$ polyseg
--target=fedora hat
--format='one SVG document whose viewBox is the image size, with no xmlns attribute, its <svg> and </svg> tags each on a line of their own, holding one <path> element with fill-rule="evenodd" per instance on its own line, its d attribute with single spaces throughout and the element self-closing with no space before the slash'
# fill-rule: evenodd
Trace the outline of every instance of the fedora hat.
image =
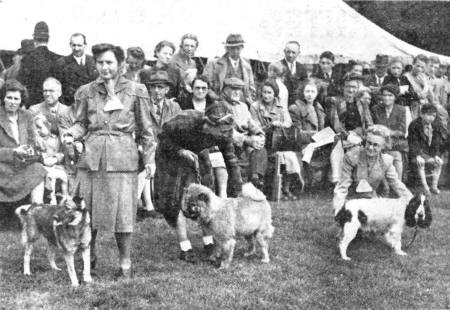
<svg viewBox="0 0 450 310">
<path fill-rule="evenodd" d="M 224 47 L 230 47 L 243 46 L 245 42 L 241 34 L 229 34 L 226 40 L 226 42 L 222 43 L 226 46 Z"/>
<path fill-rule="evenodd" d="M 389 62 L 389 56 L 387 55 L 383 55 L 377 54 L 375 60 L 375 66 L 378 67 L 384 67 L 388 66 Z"/>
<path fill-rule="evenodd" d="M 35 25 L 33 37 L 35 39 L 49 39 L 49 29 L 47 23 L 43 21 L 40 21 Z"/>
<path fill-rule="evenodd" d="M 28 53 L 29 52 L 33 50 L 34 50 L 34 40 L 30 39 L 25 39 L 21 41 L 21 48 L 20 48 L 16 51 L 20 54 Z"/>
</svg>

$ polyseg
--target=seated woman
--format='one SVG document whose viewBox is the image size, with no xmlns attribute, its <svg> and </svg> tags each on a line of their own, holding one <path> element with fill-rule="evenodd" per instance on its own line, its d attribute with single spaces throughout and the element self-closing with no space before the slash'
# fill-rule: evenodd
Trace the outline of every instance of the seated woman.
<svg viewBox="0 0 450 310">
<path fill-rule="evenodd" d="M 437 123 L 435 121 L 438 111 L 435 105 L 431 104 L 424 104 L 421 109 L 419 117 L 410 124 L 409 129 L 408 141 L 409 145 L 409 160 L 411 164 L 411 170 L 418 175 L 422 186 L 426 193 L 428 194 L 432 193 L 439 194 L 438 183 L 443 163 L 441 155 L 441 148 L 444 141 L 444 133 L 441 126 Z M 432 181 L 431 190 L 427 183 L 425 171 L 426 168 L 431 169 L 432 175 Z"/>
<path fill-rule="evenodd" d="M 44 187 L 44 180 L 47 173 L 41 163 L 36 162 L 37 160 L 34 150 L 36 143 L 36 138 L 34 128 L 32 115 L 27 111 L 20 107 L 25 104 L 28 96 L 26 88 L 16 80 L 8 80 L 5 84 L 1 91 L 0 98 L 4 99 L 0 107 L 0 202 L 13 202 L 23 200 L 27 195 L 31 194 L 31 202 L 36 203 L 43 203 Z"/>
<path fill-rule="evenodd" d="M 250 109 L 251 116 L 260 126 L 266 134 L 265 145 L 264 147 L 270 152 L 274 150 L 272 145 L 273 137 L 277 128 L 288 128 L 292 125 L 290 117 L 286 118 L 287 110 L 287 106 L 282 105 L 279 100 L 279 89 L 275 80 L 270 79 L 263 82 L 261 94 L 261 98 L 253 103 Z M 286 199 L 296 199 L 289 190 L 290 184 L 291 174 L 300 174 L 300 166 L 293 152 L 291 157 L 288 153 L 284 152 L 283 156 L 286 160 L 284 162 L 286 166 L 286 177 L 284 178 L 283 193 Z"/>
<path fill-rule="evenodd" d="M 412 195 L 399 178 L 395 169 L 392 156 L 382 153 L 383 149 L 386 148 L 388 140 L 390 136 L 390 130 L 386 127 L 382 125 L 374 125 L 368 128 L 364 147 L 355 148 L 349 151 L 345 154 L 341 177 L 334 190 L 333 205 L 335 215 L 343 206 L 347 198 L 372 198 L 378 196 L 377 190 L 381 182 L 386 179 L 391 189 L 399 196 Z"/>
<path fill-rule="evenodd" d="M 381 87 L 380 91 L 381 95 L 382 104 L 374 106 L 372 112 L 372 116 L 375 124 L 379 124 L 385 126 L 391 130 L 391 143 L 387 150 L 387 154 L 391 155 L 394 159 L 393 163 L 399 177 L 402 179 L 403 173 L 403 162 L 402 157 L 404 153 L 408 152 L 408 144 L 406 138 L 407 133 L 406 112 L 406 108 L 397 104 L 396 101 L 399 95 L 399 88 L 395 85 L 389 84 Z"/>
<path fill-rule="evenodd" d="M 323 107 L 317 99 L 319 94 L 319 87 L 317 83 L 314 79 L 309 79 L 304 83 L 302 88 L 299 91 L 298 97 L 302 99 L 297 99 L 295 103 L 289 107 L 289 111 L 293 124 L 296 129 L 297 137 L 297 142 L 296 149 L 302 157 L 302 152 L 309 143 L 313 142 L 312 137 L 313 135 L 324 128 L 325 119 L 326 115 Z M 319 161 L 323 161 L 324 157 L 316 152 L 314 162 Z M 329 162 L 329 152 L 326 161 Z"/>
</svg>

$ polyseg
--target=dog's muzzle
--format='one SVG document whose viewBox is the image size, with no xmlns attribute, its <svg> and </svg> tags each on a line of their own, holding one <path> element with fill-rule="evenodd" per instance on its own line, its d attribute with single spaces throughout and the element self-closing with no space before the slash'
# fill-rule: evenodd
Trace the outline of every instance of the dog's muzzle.
<svg viewBox="0 0 450 310">
<path fill-rule="evenodd" d="M 193 220 L 195 220 L 200 216 L 200 212 L 199 208 L 195 207 L 191 208 L 191 207 L 186 208 L 188 209 L 184 209 L 183 207 L 182 211 L 184 216 Z"/>
</svg>

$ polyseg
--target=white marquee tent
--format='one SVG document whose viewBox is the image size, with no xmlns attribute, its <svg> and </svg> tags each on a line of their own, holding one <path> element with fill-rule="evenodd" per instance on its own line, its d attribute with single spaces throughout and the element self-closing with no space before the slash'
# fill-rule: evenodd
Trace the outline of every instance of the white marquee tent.
<svg viewBox="0 0 450 310">
<path fill-rule="evenodd" d="M 109 42 L 125 47 L 140 46 L 145 50 L 148 59 L 152 59 L 154 46 L 161 40 L 167 39 L 178 45 L 181 34 L 192 33 L 197 34 L 201 42 L 196 55 L 206 57 L 220 56 L 224 52 L 223 43 L 229 33 L 241 33 L 246 41 L 244 56 L 253 59 L 271 62 L 281 58 L 285 41 L 296 40 L 302 44 L 302 56 L 304 62 L 315 62 L 322 51 L 330 50 L 344 59 L 351 58 L 370 62 L 379 53 L 399 56 L 410 59 L 417 54 L 435 55 L 404 42 L 391 35 L 352 9 L 341 0 L 285 0 L 281 1 L 263 0 L 78 0 L 0 0 L 0 49 L 17 49 L 24 38 L 31 38 L 35 24 L 43 19 L 50 27 L 50 49 L 62 54 L 69 54 L 68 38 L 74 32 L 86 33 L 89 43 Z M 450 57 L 438 55 L 443 62 L 450 64 Z"/>
</svg>

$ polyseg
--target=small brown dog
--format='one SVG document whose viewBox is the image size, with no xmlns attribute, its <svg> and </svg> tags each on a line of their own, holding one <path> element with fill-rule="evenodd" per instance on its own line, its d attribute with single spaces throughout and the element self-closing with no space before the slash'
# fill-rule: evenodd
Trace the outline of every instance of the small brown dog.
<svg viewBox="0 0 450 310">
<path fill-rule="evenodd" d="M 79 284 L 74 265 L 74 254 L 80 248 L 82 252 L 83 264 L 83 278 L 84 282 L 92 282 L 90 271 L 90 243 L 91 239 L 90 216 L 83 199 L 77 197 L 71 198 L 69 197 L 62 200 L 58 205 L 38 204 L 24 205 L 16 209 L 16 214 L 20 219 L 22 226 L 22 243 L 25 247 L 24 262 L 24 275 L 31 275 L 30 266 L 30 260 L 34 242 L 42 235 L 47 239 L 48 245 L 47 255 L 52 269 L 56 270 L 60 270 L 55 263 L 55 253 L 57 248 L 62 249 L 70 278 L 73 286 L 78 286 Z"/>
<path fill-rule="evenodd" d="M 241 235 L 245 237 L 249 244 L 249 249 L 245 256 L 253 255 L 256 251 L 256 245 L 260 246 L 262 253 L 262 263 L 269 263 L 270 260 L 268 251 L 269 241 L 273 234 L 274 230 L 272 225 L 271 208 L 263 193 L 257 189 L 250 183 L 247 183 L 243 185 L 241 197 L 235 198 L 230 198 L 224 199 L 216 196 L 212 190 L 202 185 L 196 184 L 191 184 L 185 190 L 182 202 L 182 211 L 185 216 L 194 220 L 198 218 L 200 225 L 210 231 L 217 243 L 215 256 L 220 260 L 220 268 L 228 268 L 232 260 L 236 241 L 235 240 L 236 235 Z M 225 256 L 222 260 L 222 254 Z"/>
</svg>

